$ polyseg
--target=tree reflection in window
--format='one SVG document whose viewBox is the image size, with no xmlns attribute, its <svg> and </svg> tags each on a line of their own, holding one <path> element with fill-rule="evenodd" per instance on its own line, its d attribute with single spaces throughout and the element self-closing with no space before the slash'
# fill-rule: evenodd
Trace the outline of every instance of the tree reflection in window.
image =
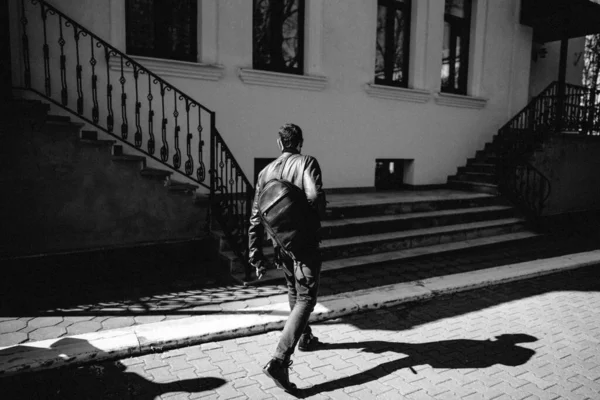
<svg viewBox="0 0 600 400">
<path fill-rule="evenodd" d="M 134 55 L 197 62 L 197 0 L 126 0 L 126 44 L 128 53 Z"/>
<path fill-rule="evenodd" d="M 304 0 L 254 0 L 253 25 L 253 68 L 264 70 L 302 74 L 303 70 L 304 14 Z"/>
<path fill-rule="evenodd" d="M 466 94 L 467 90 L 470 27 L 471 17 L 471 0 L 445 0 L 444 31 L 441 78 L 442 82 L 442 91 L 447 92 L 461 94 Z"/>
<path fill-rule="evenodd" d="M 406 86 L 408 82 L 408 66 L 409 46 L 410 24 L 410 0 L 378 0 L 377 26 L 375 72 L 375 82 L 380 84 Z"/>
</svg>

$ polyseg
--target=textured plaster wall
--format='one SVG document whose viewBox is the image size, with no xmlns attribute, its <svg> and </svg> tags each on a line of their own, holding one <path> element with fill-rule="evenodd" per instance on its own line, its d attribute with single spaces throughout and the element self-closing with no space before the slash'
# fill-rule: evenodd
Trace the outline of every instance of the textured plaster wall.
<svg viewBox="0 0 600 400">
<path fill-rule="evenodd" d="M 407 182 L 415 185 L 440 184 L 490 139 L 505 122 L 526 104 L 529 94 L 531 42 L 531 29 L 519 24 L 519 1 L 475 0 L 480 45 L 471 63 L 470 94 L 487 99 L 484 109 L 460 108 L 437 104 L 434 98 L 439 90 L 443 30 L 443 2 L 439 0 L 413 1 L 413 31 L 411 49 L 411 84 L 414 88 L 430 91 L 433 97 L 425 104 L 370 97 L 365 91 L 365 84 L 373 81 L 377 2 L 360 0 L 307 0 L 308 7 L 314 7 L 306 26 L 309 33 L 319 32 L 319 36 L 307 41 L 307 71 L 327 77 L 327 85 L 323 91 L 316 91 L 252 85 L 242 82 L 238 74 L 238 68 L 250 68 L 252 64 L 252 2 L 235 0 L 198 0 L 213 9 L 216 22 L 214 48 L 202 49 L 223 68 L 223 78 L 216 82 L 180 77 L 166 77 L 167 80 L 216 112 L 216 125 L 248 177 L 253 176 L 254 158 L 276 158 L 278 151 L 275 138 L 278 127 L 285 122 L 295 122 L 303 128 L 306 138 L 304 152 L 316 156 L 321 163 L 326 188 L 374 186 L 375 158 L 401 158 L 414 160 Z M 121 47 L 125 38 L 114 39 L 124 32 L 124 14 L 116 11 L 117 0 L 88 1 L 54 0 L 54 4 L 77 20 L 88 24 L 103 38 L 116 40 Z M 100 99 L 105 99 L 106 77 L 99 77 Z M 130 73 L 127 82 L 129 100 L 133 98 Z M 67 48 L 69 60 L 73 57 L 72 48 Z M 104 68 L 100 59 L 99 71 Z M 207 145 L 204 156 L 208 160 Z"/>
<path fill-rule="evenodd" d="M 533 165 L 537 168 L 550 180 L 552 190 L 544 214 L 549 215 L 579 211 L 600 210 L 600 137 L 578 137 L 571 134 L 552 138 L 545 143 L 542 150 L 535 153 Z"/>
<path fill-rule="evenodd" d="M 192 196 L 168 193 L 162 182 L 153 181 L 140 177 L 140 163 L 119 163 L 112 161 L 109 148 L 83 145 L 76 138 L 76 133 L 65 129 L 45 127 L 41 130 L 32 130 L 26 125 L 22 128 L 12 128 L 2 132 L 2 184 L 5 189 L 1 197 L 2 222 L 0 246 L 0 254 L 33 254 L 83 248 L 107 247 L 180 239 L 189 239 L 201 236 L 206 217 L 205 210 L 193 204 Z"/>
</svg>

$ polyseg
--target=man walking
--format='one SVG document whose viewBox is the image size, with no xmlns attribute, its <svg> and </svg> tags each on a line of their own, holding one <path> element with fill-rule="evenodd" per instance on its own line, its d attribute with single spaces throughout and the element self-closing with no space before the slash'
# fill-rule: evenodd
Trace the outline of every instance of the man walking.
<svg viewBox="0 0 600 400">
<path fill-rule="evenodd" d="M 278 386 L 287 391 L 293 391 L 297 386 L 289 381 L 289 366 L 293 363 L 290 359 L 297 344 L 300 351 L 311 351 L 319 344 L 317 337 L 313 336 L 308 321 L 311 313 L 316 305 L 321 265 L 318 230 L 320 222 L 315 225 L 314 237 L 300 254 L 293 254 L 295 261 L 277 245 L 276 241 L 272 239 L 275 250 L 275 265 L 284 271 L 288 290 L 288 298 L 291 312 L 285 325 L 279 342 L 273 357 L 263 369 L 266 374 L 273 379 Z M 262 251 L 262 242 L 264 231 L 259 215 L 258 200 L 261 190 L 270 179 L 279 178 L 289 181 L 304 191 L 315 217 L 319 222 L 325 212 L 325 194 L 322 188 L 322 178 L 319 164 L 314 157 L 300 154 L 303 143 L 302 129 L 295 124 L 286 124 L 279 129 L 278 145 L 282 153 L 280 157 L 265 167 L 258 176 L 254 201 L 250 218 L 249 237 L 249 262 L 255 269 L 259 279 L 266 270 L 266 261 Z"/>
</svg>

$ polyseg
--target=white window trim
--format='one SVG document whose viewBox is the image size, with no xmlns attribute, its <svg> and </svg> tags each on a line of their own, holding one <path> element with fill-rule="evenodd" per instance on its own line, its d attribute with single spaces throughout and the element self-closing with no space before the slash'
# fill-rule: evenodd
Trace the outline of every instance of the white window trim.
<svg viewBox="0 0 600 400">
<path fill-rule="evenodd" d="M 247 84 L 276 87 L 316 91 L 322 91 L 327 86 L 328 80 L 322 72 L 323 34 L 324 28 L 323 23 L 324 19 L 323 15 L 324 11 L 324 0 L 305 0 L 304 56 L 303 75 L 277 72 L 265 70 L 259 70 L 248 67 L 242 67 L 238 69 L 238 75 L 242 82 Z"/>
<path fill-rule="evenodd" d="M 378 98 L 412 102 L 417 103 L 426 103 L 430 100 L 432 96 L 431 92 L 424 90 L 376 84 L 372 83 L 365 84 L 365 90 L 369 96 Z"/>
<path fill-rule="evenodd" d="M 129 56 L 153 72 L 168 76 L 216 81 L 224 76 L 224 67 L 218 64 L 217 44 L 218 8 L 217 0 L 198 0 L 198 41 L 197 45 L 198 53 L 198 63 L 138 56 Z M 119 50 L 126 53 L 126 6 L 124 0 L 110 0 L 110 24 L 111 44 Z M 120 61 L 117 65 L 116 60 L 111 59 L 111 70 L 120 69 Z"/>
<path fill-rule="evenodd" d="M 485 98 L 469 96 L 448 93 L 442 92 L 437 92 L 434 97 L 437 104 L 445 106 L 457 107 L 462 108 L 481 109 L 485 107 L 488 100 Z"/>
<path fill-rule="evenodd" d="M 190 62 L 176 60 L 162 59 L 138 56 L 128 56 L 135 60 L 152 72 L 160 76 L 165 76 L 196 79 L 214 81 L 222 79 L 224 69 L 220 66 L 201 64 Z M 111 57 L 109 63 L 111 70 L 117 71 L 121 71 L 121 62 L 119 57 Z M 132 72 L 133 68 L 130 66 L 123 66 L 123 72 Z"/>
<path fill-rule="evenodd" d="M 292 74 L 262 70 L 258 70 L 250 68 L 238 68 L 238 74 L 243 83 L 264 86 L 278 87 L 316 91 L 322 91 L 327 85 L 327 78 L 323 76 L 309 75 L 302 75 Z"/>
</svg>

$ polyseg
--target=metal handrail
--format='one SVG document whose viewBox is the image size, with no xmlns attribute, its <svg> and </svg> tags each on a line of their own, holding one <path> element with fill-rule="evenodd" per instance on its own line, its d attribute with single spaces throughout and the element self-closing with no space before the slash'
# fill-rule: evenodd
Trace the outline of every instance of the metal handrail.
<svg viewBox="0 0 600 400">
<path fill-rule="evenodd" d="M 113 46 L 44 0 L 21 0 L 20 17 L 24 88 L 34 92 L 98 128 L 121 142 L 141 152 L 170 170 L 180 174 L 209 190 L 211 201 L 207 218 L 210 226 L 213 216 L 220 224 L 234 252 L 244 261 L 247 256 L 247 230 L 251 195 L 254 189 L 216 127 L 216 113 Z M 205 142 L 203 136 L 207 123 L 210 127 L 209 169 L 204 162 Z M 41 44 L 41 53 L 35 52 L 32 43 Z M 38 29 L 29 31 L 30 19 Z M 101 103 L 99 96 L 107 97 Z M 59 92 L 52 89 L 60 85 Z M 126 74 L 133 73 L 133 80 Z M 114 131 L 120 127 L 120 135 Z M 91 83 L 91 90 L 85 88 Z M 75 60 L 67 60 L 70 55 Z M 128 98 L 134 96 L 133 102 Z M 85 105 L 91 102 L 91 107 Z"/>
</svg>

